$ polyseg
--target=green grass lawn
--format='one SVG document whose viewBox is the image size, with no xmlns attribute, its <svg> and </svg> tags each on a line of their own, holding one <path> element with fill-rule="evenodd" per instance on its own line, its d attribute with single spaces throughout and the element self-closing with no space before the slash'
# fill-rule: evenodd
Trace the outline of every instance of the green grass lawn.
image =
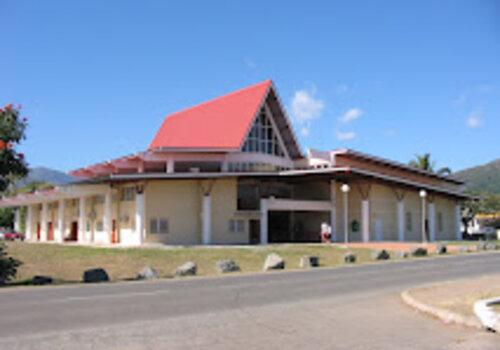
<svg viewBox="0 0 500 350">
<path fill-rule="evenodd" d="M 347 250 L 343 248 L 320 244 L 316 245 L 295 244 L 246 247 L 187 247 L 166 249 L 158 248 L 100 248 L 80 246 L 65 246 L 53 244 L 33 244 L 17 242 L 7 243 L 7 250 L 9 254 L 23 263 L 19 270 L 14 282 L 21 283 L 37 275 L 45 275 L 53 277 L 58 283 L 82 281 L 82 274 L 85 269 L 101 267 L 106 270 L 113 281 L 133 279 L 144 266 L 149 266 L 157 270 L 162 277 L 167 278 L 172 277 L 176 267 L 188 261 L 194 261 L 198 266 L 198 275 L 206 276 L 217 275 L 216 262 L 221 259 L 234 259 L 241 268 L 241 273 L 248 273 L 262 271 L 263 264 L 267 254 L 274 252 L 282 256 L 286 263 L 286 269 L 298 269 L 301 255 L 312 255 L 319 256 L 321 266 L 336 266 L 344 264 L 343 257 Z M 349 249 L 357 255 L 357 263 L 361 263 L 371 261 L 371 251 L 366 249 Z"/>
</svg>

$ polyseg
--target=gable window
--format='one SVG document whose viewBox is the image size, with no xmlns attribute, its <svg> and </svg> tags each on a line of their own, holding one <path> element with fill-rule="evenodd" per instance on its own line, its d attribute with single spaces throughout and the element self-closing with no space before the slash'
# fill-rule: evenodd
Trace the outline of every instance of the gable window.
<svg viewBox="0 0 500 350">
<path fill-rule="evenodd" d="M 243 219 L 232 219 L 230 220 L 229 221 L 229 231 L 232 233 L 243 233 L 245 229 L 244 225 L 245 223 Z"/>
<path fill-rule="evenodd" d="M 153 234 L 166 234 L 169 232 L 169 228 L 168 219 L 164 218 L 151 218 L 150 221 L 150 233 Z"/>
<path fill-rule="evenodd" d="M 247 139 L 243 147 L 243 152 L 248 152 L 261 153 L 283 157 L 285 155 L 276 135 L 271 122 L 264 110 L 261 110 L 254 123 L 250 131 Z"/>
<path fill-rule="evenodd" d="M 406 228 L 407 231 L 410 232 L 412 231 L 412 213 L 410 212 L 406 212 L 405 224 Z"/>
</svg>

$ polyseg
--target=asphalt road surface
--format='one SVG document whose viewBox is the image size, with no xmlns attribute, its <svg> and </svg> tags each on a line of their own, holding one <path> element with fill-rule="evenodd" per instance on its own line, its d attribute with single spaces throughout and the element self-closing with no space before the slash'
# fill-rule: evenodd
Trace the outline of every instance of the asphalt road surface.
<svg viewBox="0 0 500 350">
<path fill-rule="evenodd" d="M 7 288 L 0 290 L 0 349 L 241 349 L 500 349 L 500 335 L 479 332 L 456 325 L 446 325 L 432 318 L 416 312 L 401 302 L 399 294 L 402 290 L 421 284 L 500 272 L 500 253 L 482 253 L 459 256 L 301 271 L 232 276 L 221 278 L 188 278 L 181 280 L 173 280 L 45 287 Z"/>
</svg>

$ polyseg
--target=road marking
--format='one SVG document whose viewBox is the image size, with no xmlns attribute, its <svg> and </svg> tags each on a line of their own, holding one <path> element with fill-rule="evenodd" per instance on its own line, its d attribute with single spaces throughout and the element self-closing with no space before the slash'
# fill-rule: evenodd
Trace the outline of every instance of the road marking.
<svg viewBox="0 0 500 350">
<path fill-rule="evenodd" d="M 161 291 L 138 292 L 134 292 L 123 294 L 125 293 L 115 294 L 99 294 L 87 296 L 77 296 L 73 297 L 71 296 L 58 299 L 47 300 L 41 301 L 44 303 L 55 303 L 66 302 L 79 301 L 94 300 L 107 299 L 126 298 L 140 296 L 148 296 L 155 295 L 166 294 L 170 293 L 170 290 L 159 290 Z"/>
</svg>

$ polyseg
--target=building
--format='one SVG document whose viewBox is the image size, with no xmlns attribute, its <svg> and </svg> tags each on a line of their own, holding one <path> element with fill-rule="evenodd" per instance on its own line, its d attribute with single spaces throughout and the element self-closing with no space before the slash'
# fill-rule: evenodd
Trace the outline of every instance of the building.
<svg viewBox="0 0 500 350">
<path fill-rule="evenodd" d="M 333 241 L 408 241 L 461 239 L 459 202 L 465 198 L 462 182 L 395 162 L 348 149 L 329 151 L 309 150 L 305 156 L 300 148 L 289 120 L 272 82 L 265 81 L 173 114 L 166 118 L 146 151 L 78 169 L 71 173 L 80 179 L 75 183 L 50 190 L 3 199 L 0 203 L 3 207 L 27 207 L 25 227 L 26 238 L 31 241 L 43 241 L 133 245 L 156 243 L 179 245 L 212 244 L 262 244 L 280 242 L 316 242 L 320 240 L 320 227 L 324 223 L 331 225 Z M 17 215 L 17 227 L 21 227 L 21 215 Z"/>
</svg>

